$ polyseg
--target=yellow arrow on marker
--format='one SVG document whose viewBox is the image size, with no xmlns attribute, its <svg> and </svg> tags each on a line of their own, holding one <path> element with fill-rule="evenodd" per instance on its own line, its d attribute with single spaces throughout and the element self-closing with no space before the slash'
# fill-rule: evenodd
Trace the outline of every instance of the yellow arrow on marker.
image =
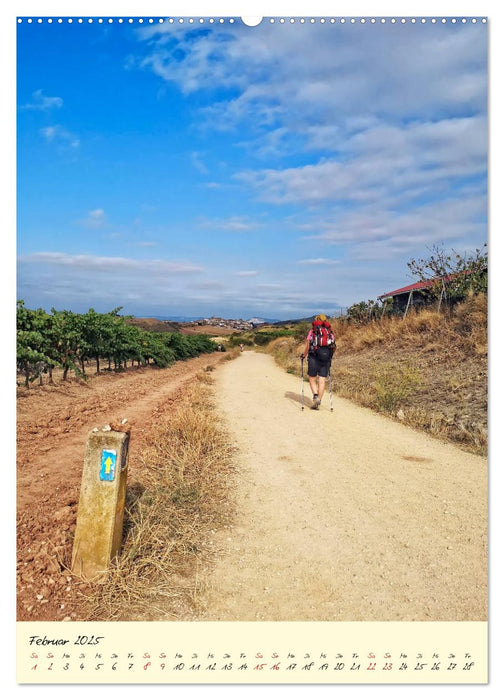
<svg viewBox="0 0 504 700">
<path fill-rule="evenodd" d="M 106 474 L 110 473 L 110 470 L 111 466 L 113 463 L 112 459 L 109 457 L 107 457 L 107 458 L 104 463 L 105 463 L 106 468 L 105 472 Z"/>
</svg>

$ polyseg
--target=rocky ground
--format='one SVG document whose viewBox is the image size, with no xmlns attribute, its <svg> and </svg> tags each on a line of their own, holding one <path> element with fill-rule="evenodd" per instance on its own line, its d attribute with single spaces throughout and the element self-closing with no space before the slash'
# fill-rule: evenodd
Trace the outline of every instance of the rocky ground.
<svg viewBox="0 0 504 700">
<path fill-rule="evenodd" d="M 77 380 L 18 390 L 17 419 L 17 620 L 50 620 L 79 619 L 87 586 L 70 574 L 69 570 L 80 488 L 80 484 L 87 434 L 95 427 L 120 421 L 125 417 L 132 429 L 129 462 L 129 480 L 133 483 L 139 466 L 139 455 L 149 440 L 149 435 L 158 415 L 166 411 L 179 400 L 185 385 L 202 369 L 220 362 L 225 356 L 221 353 L 215 353 L 175 364 L 167 369 L 146 368 L 132 369 L 120 374 L 106 373 L 90 378 L 87 383 Z"/>
</svg>

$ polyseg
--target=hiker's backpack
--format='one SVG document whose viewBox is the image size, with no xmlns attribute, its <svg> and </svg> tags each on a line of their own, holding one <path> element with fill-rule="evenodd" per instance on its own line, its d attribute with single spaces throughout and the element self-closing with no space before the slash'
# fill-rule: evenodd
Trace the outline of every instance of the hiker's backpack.
<svg viewBox="0 0 504 700">
<path fill-rule="evenodd" d="M 310 348 L 316 355 L 325 357 L 323 359 L 329 359 L 336 348 L 335 337 L 331 327 L 328 321 L 314 321 L 312 325 L 312 336 L 310 344 Z"/>
</svg>

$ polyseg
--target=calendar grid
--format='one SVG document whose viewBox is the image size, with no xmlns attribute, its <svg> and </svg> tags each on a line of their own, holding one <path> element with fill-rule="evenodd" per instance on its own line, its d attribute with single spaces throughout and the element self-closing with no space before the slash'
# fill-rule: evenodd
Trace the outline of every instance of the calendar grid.
<svg viewBox="0 0 504 700">
<path fill-rule="evenodd" d="M 442 683 L 479 684 L 487 682 L 486 622 L 422 623 L 143 623 L 109 623 L 18 623 L 18 682 L 23 683 L 279 683 Z"/>
</svg>

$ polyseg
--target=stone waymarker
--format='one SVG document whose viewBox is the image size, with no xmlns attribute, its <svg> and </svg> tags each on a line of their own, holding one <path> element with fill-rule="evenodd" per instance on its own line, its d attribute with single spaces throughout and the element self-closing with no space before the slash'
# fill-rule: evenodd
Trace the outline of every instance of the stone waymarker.
<svg viewBox="0 0 504 700">
<path fill-rule="evenodd" d="M 88 580 L 96 579 L 109 565 L 119 551 L 121 545 L 124 509 L 126 491 L 129 433 L 116 431 L 107 426 L 103 429 L 95 429 L 89 434 L 86 448 L 72 558 L 72 572 Z"/>
</svg>

